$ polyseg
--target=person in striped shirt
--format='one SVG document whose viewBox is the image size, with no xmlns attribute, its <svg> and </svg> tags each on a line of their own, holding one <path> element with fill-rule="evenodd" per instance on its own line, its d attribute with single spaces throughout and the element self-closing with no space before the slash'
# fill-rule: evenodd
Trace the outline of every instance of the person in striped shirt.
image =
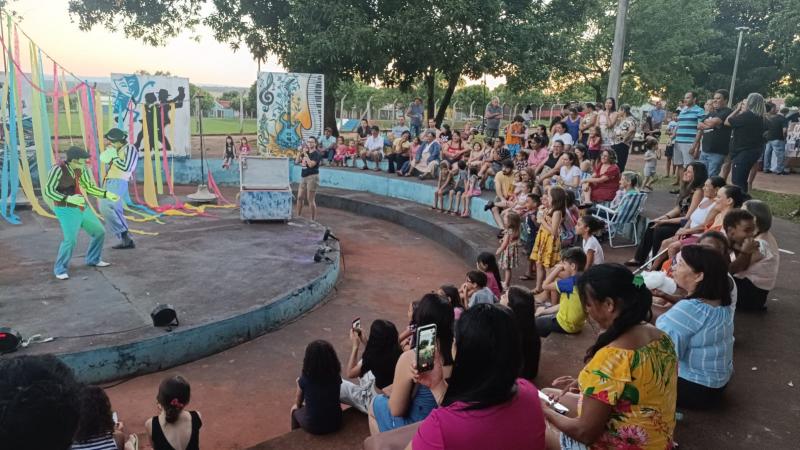
<svg viewBox="0 0 800 450">
<path fill-rule="evenodd" d="M 677 120 L 678 124 L 674 140 L 674 146 L 673 165 L 678 169 L 678 180 L 682 180 L 683 172 L 688 165 L 695 161 L 692 152 L 699 124 L 702 123 L 706 115 L 704 108 L 697 105 L 697 93 L 690 91 L 685 94 L 684 100 L 686 108 L 681 111 Z M 683 180 L 681 181 L 681 189 L 685 188 Z"/>
<path fill-rule="evenodd" d="M 50 171 L 43 195 L 54 202 L 54 212 L 60 224 L 64 237 L 59 249 L 54 268 L 54 275 L 61 280 L 69 279 L 67 270 L 80 229 L 84 229 L 91 238 L 86 258 L 86 265 L 105 268 L 111 264 L 101 260 L 102 249 L 105 233 L 103 226 L 91 210 L 86 208 L 86 194 L 115 201 L 119 200 L 119 196 L 96 186 L 90 170 L 86 168 L 86 163 L 90 156 L 88 152 L 78 147 L 70 147 L 66 153 L 66 162 L 54 165 Z"/>
<path fill-rule="evenodd" d="M 111 192 L 124 199 L 128 191 L 128 183 L 138 161 L 138 149 L 133 145 L 127 143 L 127 133 L 118 128 L 113 128 L 104 135 L 110 144 L 100 157 L 101 162 L 109 164 L 104 187 L 106 191 Z M 110 199 L 105 199 L 100 202 L 100 209 L 111 232 L 120 239 L 120 243 L 111 247 L 115 249 L 131 249 L 136 247 L 130 236 L 127 221 L 124 215 L 123 205 L 124 200 L 111 201 Z"/>
</svg>

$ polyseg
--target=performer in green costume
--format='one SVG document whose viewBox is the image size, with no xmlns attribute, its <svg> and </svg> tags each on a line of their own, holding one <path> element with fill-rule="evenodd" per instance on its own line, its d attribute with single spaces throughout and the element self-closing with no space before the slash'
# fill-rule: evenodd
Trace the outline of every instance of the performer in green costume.
<svg viewBox="0 0 800 450">
<path fill-rule="evenodd" d="M 90 209 L 86 208 L 85 194 L 114 201 L 118 201 L 120 196 L 97 187 L 90 171 L 85 164 L 90 157 L 89 153 L 79 147 L 70 147 L 66 154 L 66 162 L 54 165 L 50 172 L 43 194 L 54 202 L 54 212 L 60 223 L 64 238 L 60 246 L 54 269 L 54 273 L 58 279 L 65 280 L 69 278 L 67 271 L 80 228 L 84 229 L 90 236 L 91 240 L 86 257 L 86 265 L 106 268 L 110 264 L 101 260 L 101 256 L 105 233 L 103 225 Z"/>
</svg>

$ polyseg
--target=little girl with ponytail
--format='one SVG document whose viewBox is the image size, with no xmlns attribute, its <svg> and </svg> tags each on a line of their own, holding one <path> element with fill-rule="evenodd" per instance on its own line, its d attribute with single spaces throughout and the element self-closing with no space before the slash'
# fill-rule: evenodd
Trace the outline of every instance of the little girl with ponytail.
<svg viewBox="0 0 800 450">
<path fill-rule="evenodd" d="M 577 379 L 567 376 L 557 378 L 552 385 L 560 389 L 547 388 L 542 391 L 570 409 L 570 414 L 563 415 L 549 408 L 544 409 L 545 417 L 552 426 L 547 428 L 547 441 L 555 440 L 564 448 L 587 448 L 597 444 L 605 448 L 618 448 L 631 445 L 644 449 L 672 448 L 677 394 L 677 357 L 671 338 L 649 323 L 652 298 L 640 274 L 635 276 L 620 264 L 600 264 L 587 269 L 577 282 L 581 300 L 589 316 L 604 330 L 586 353 L 585 364 Z M 580 416 L 574 417 L 573 411 L 578 412 L 578 403 L 582 404 Z"/>
<path fill-rule="evenodd" d="M 161 412 L 147 421 L 145 425 L 150 438 L 153 450 L 199 450 L 199 430 L 202 426 L 202 421 L 199 412 L 185 410 L 190 400 L 190 386 L 187 380 L 180 375 L 176 375 L 165 379 L 161 382 L 157 396 L 158 405 Z"/>
</svg>

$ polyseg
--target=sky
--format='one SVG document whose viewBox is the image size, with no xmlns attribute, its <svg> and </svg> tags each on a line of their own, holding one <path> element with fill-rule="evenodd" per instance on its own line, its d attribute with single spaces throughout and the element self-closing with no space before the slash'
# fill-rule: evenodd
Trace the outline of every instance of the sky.
<svg viewBox="0 0 800 450">
<path fill-rule="evenodd" d="M 193 84 L 212 84 L 237 87 L 249 87 L 255 79 L 258 66 L 245 47 L 235 52 L 228 45 L 216 42 L 210 30 L 201 26 L 194 34 L 186 33 L 170 40 L 163 47 L 153 47 L 135 39 L 125 37 L 124 33 L 108 31 L 100 25 L 87 32 L 81 31 L 68 13 L 68 0 L 15 0 L 10 5 L 21 17 L 20 26 L 40 48 L 68 70 L 82 77 L 107 77 L 112 73 L 129 73 L 138 70 L 145 70 L 152 73 L 159 70 L 168 71 L 174 76 L 188 77 Z M 285 71 L 274 56 L 261 65 L 261 71 Z M 487 85 L 492 89 L 504 80 L 487 77 Z M 22 68 L 28 71 L 27 52 L 23 50 Z M 195 34 L 201 36 L 199 43 L 191 38 Z M 22 45 L 26 44 L 21 35 Z"/>
</svg>

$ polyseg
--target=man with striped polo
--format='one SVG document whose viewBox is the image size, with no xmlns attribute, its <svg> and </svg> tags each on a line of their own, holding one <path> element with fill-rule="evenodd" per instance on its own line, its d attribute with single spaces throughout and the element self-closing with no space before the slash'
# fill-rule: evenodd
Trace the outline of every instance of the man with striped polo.
<svg viewBox="0 0 800 450">
<path fill-rule="evenodd" d="M 674 147 L 673 163 L 678 169 L 678 179 L 680 183 L 680 188 L 683 189 L 685 184 L 682 179 L 685 168 L 695 160 L 692 154 L 693 147 L 698 130 L 698 126 L 703 120 L 705 116 L 705 110 L 701 107 L 697 105 L 697 92 L 690 91 L 685 94 L 684 99 L 685 107 L 680 113 L 677 120 L 678 124 L 676 132 Z M 680 191 L 673 191 L 670 193 L 677 193 Z"/>
<path fill-rule="evenodd" d="M 129 181 L 138 161 L 138 149 L 133 145 L 127 143 L 127 133 L 118 128 L 112 128 L 103 136 L 111 143 L 100 156 L 101 163 L 109 164 L 104 186 L 107 191 L 115 193 L 120 199 L 113 201 L 105 199 L 100 202 L 100 210 L 110 231 L 119 238 L 121 242 L 111 248 L 115 249 L 133 249 L 135 245 L 129 234 L 128 224 L 124 214 L 123 205 L 124 199 L 128 191 L 128 185 Z"/>
<path fill-rule="evenodd" d="M 91 174 L 91 170 L 86 167 L 86 163 L 90 156 L 86 151 L 78 147 L 70 147 L 66 154 L 66 161 L 53 166 L 49 173 L 48 179 L 43 191 L 43 195 L 54 202 L 54 212 L 61 226 L 63 238 L 54 267 L 54 275 L 61 280 L 69 279 L 67 270 L 80 230 L 84 230 L 92 237 L 86 256 L 87 266 L 106 267 L 110 264 L 101 260 L 102 248 L 105 235 L 104 227 L 92 211 L 86 207 L 86 194 L 115 201 L 120 200 L 117 195 L 97 187 Z"/>
</svg>

